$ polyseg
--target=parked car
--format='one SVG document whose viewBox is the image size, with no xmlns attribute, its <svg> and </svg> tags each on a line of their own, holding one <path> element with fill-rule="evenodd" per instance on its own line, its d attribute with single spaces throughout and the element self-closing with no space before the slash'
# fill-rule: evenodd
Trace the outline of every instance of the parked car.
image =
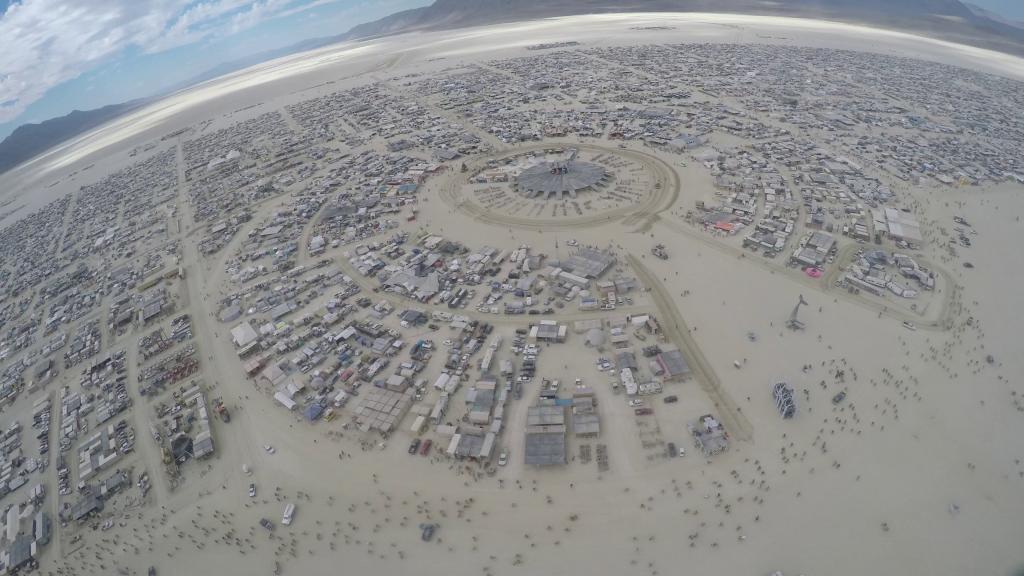
<svg viewBox="0 0 1024 576">
<path fill-rule="evenodd" d="M 248 492 L 249 497 L 254 498 L 256 495 L 256 487 L 254 483 L 250 483 L 249 485 Z"/>
<path fill-rule="evenodd" d="M 630 399 L 628 402 L 628 406 L 636 408 L 644 406 L 644 400 L 642 399 L 637 398 L 635 399 Z"/>
<path fill-rule="evenodd" d="M 275 527 L 273 523 L 267 518 L 262 518 L 259 522 L 262 527 L 269 531 L 273 531 Z"/>
<path fill-rule="evenodd" d="M 501 466 L 506 466 L 508 462 L 508 455 L 507 451 L 502 451 L 499 456 L 498 461 L 498 465 Z"/>
<path fill-rule="evenodd" d="M 674 403 L 678 401 L 678 397 L 675 395 L 670 395 L 663 398 L 663 402 L 667 404 Z"/>
<path fill-rule="evenodd" d="M 411 455 L 417 454 L 421 443 L 421 441 L 418 437 L 412 440 L 408 449 L 408 453 Z"/>
<path fill-rule="evenodd" d="M 421 456 L 425 456 L 429 454 L 432 443 L 432 439 L 428 438 L 422 442 L 419 451 Z"/>
<path fill-rule="evenodd" d="M 275 450 L 273 446 L 268 444 L 269 445 L 264 445 L 264 447 L 265 451 L 269 454 L 274 454 Z"/>
<path fill-rule="evenodd" d="M 653 414 L 653 409 L 649 408 L 638 408 L 634 410 L 636 416 L 644 416 Z"/>
<path fill-rule="evenodd" d="M 666 448 L 667 456 L 671 458 L 677 456 L 677 448 L 675 444 L 671 442 L 668 442 Z"/>
</svg>

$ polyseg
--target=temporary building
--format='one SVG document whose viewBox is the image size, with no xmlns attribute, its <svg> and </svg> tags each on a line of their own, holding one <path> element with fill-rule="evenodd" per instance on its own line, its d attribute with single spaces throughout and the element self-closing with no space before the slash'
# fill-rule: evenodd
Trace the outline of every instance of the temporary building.
<svg viewBox="0 0 1024 576">
<path fill-rule="evenodd" d="M 315 402 L 308 405 L 305 409 L 304 414 L 307 420 L 311 422 L 319 419 L 323 412 L 323 407 L 318 403 Z"/>
<path fill-rule="evenodd" d="M 281 391 L 277 391 L 274 396 L 275 399 L 289 410 L 293 410 L 296 406 L 296 403 L 285 393 Z"/>
<path fill-rule="evenodd" d="M 232 339 L 236 347 L 242 348 L 255 341 L 258 339 L 258 334 L 249 322 L 244 322 L 231 330 Z"/>
</svg>

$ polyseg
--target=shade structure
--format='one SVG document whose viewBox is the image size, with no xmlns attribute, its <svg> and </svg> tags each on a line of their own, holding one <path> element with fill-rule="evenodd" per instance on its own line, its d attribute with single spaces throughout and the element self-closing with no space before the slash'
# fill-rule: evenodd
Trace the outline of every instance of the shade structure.
<svg viewBox="0 0 1024 576">
<path fill-rule="evenodd" d="M 583 190 L 591 188 L 603 181 L 606 177 L 605 169 L 600 165 L 588 162 L 571 160 L 563 162 L 543 162 L 521 171 L 516 181 L 517 190 L 528 197 L 551 198 L 560 199 L 564 194 L 575 198 L 577 192 Z"/>
</svg>

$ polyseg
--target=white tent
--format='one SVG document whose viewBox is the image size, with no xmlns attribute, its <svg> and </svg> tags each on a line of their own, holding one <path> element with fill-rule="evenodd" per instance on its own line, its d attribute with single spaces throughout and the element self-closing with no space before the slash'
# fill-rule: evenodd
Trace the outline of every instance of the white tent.
<svg viewBox="0 0 1024 576">
<path fill-rule="evenodd" d="M 289 410 L 293 410 L 296 406 L 296 403 L 284 392 L 280 391 L 274 394 L 274 398 Z"/>
<path fill-rule="evenodd" d="M 244 322 L 231 330 L 232 339 L 237 347 L 242 348 L 257 340 L 258 336 L 255 330 L 249 322 Z"/>
</svg>

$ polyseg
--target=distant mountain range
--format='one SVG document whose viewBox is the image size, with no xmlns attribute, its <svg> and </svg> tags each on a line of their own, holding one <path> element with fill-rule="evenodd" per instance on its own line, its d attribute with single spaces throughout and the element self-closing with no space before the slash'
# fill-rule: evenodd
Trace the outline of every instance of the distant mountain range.
<svg viewBox="0 0 1024 576">
<path fill-rule="evenodd" d="M 598 13 L 649 12 L 717 12 L 800 17 L 832 20 L 907 31 L 946 40 L 1024 56 L 1024 24 L 1008 20 L 982 8 L 954 0 L 484 0 L 437 0 L 431 5 L 399 12 L 372 22 L 361 24 L 340 35 L 313 39 L 222 64 L 169 90 L 164 94 L 272 59 L 345 41 L 366 39 L 414 31 L 440 30 L 549 17 Z M 88 111 L 75 111 L 64 117 L 21 126 L 0 143 L 0 174 L 62 142 L 142 105 L 149 100 L 137 100 Z"/>
<path fill-rule="evenodd" d="M 964 5 L 977 15 L 1018 28 L 1024 29 L 1024 20 L 1013 20 L 972 3 L 964 2 Z"/>
<path fill-rule="evenodd" d="M 1024 56 L 1024 29 L 987 11 L 970 8 L 958 0 L 605 0 L 437 0 L 431 5 L 399 12 L 373 22 L 358 25 L 336 39 L 351 40 L 418 30 L 436 30 L 567 15 L 625 12 L 717 12 L 800 17 L 834 20 L 902 30 Z"/>
<path fill-rule="evenodd" d="M 141 99 L 124 103 L 105 106 L 101 108 L 85 111 L 76 110 L 64 116 L 51 119 L 35 124 L 25 124 L 17 128 L 0 143 L 0 174 L 7 171 L 63 142 L 139 107 L 151 100 Z"/>
</svg>

